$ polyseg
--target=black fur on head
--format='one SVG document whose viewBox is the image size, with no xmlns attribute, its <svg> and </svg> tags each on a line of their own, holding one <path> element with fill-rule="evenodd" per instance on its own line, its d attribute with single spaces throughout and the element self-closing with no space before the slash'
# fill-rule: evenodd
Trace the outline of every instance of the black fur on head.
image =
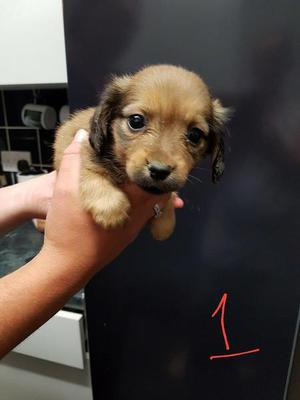
<svg viewBox="0 0 300 400">
<path fill-rule="evenodd" d="M 218 99 L 214 99 L 212 102 L 212 114 L 210 122 L 210 143 L 208 153 L 212 154 L 211 155 L 212 173 L 212 179 L 213 183 L 217 183 L 220 179 L 224 172 L 225 168 L 225 162 L 224 157 L 225 149 L 224 142 L 225 124 L 230 118 L 232 114 L 232 109 L 223 107 Z"/>
<path fill-rule="evenodd" d="M 94 149 L 98 159 L 101 159 L 109 157 L 113 143 L 113 137 L 111 129 L 111 123 L 120 113 L 125 93 L 126 93 L 130 79 L 129 75 L 122 77 L 115 77 L 106 87 L 102 93 L 99 106 L 95 108 L 95 112 L 90 122 L 90 133 L 89 140 L 92 147 Z"/>
</svg>

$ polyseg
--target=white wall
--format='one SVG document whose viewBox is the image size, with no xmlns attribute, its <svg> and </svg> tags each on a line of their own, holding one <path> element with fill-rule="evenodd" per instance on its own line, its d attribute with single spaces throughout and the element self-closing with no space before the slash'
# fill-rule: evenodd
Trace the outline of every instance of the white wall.
<svg viewBox="0 0 300 400">
<path fill-rule="evenodd" d="M 34 85 L 67 84 L 67 78 L 63 19 L 62 0 L 0 0 L 0 86 L 15 85 Z"/>
</svg>

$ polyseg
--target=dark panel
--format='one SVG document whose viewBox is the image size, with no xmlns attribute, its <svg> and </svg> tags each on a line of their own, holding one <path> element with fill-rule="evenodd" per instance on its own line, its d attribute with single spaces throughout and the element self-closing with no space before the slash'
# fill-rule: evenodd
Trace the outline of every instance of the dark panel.
<svg viewBox="0 0 300 400">
<path fill-rule="evenodd" d="M 11 148 L 12 151 L 29 151 L 31 154 L 32 163 L 40 163 L 38 151 L 37 134 L 36 130 L 26 129 L 20 129 L 18 130 L 9 130 L 9 133 Z"/>
<path fill-rule="evenodd" d="M 4 91 L 4 95 L 6 108 L 7 120 L 7 124 L 10 126 L 22 126 L 24 125 L 22 121 L 21 114 L 23 106 L 28 103 L 33 103 L 33 94 L 32 90 L 8 90 Z"/>
<path fill-rule="evenodd" d="M 7 150 L 7 142 L 6 133 L 4 129 L 0 129 L 0 151 L 5 150 Z M 0 156 L 1 158 L 1 153 Z"/>
<path fill-rule="evenodd" d="M 40 130 L 40 137 L 41 149 L 42 163 L 45 164 L 52 164 L 53 160 L 53 146 L 55 134 L 56 133 L 52 130 Z"/>
<path fill-rule="evenodd" d="M 60 89 L 56 88 L 58 89 L 40 89 L 35 91 L 36 95 L 36 102 L 39 104 L 45 104 L 52 107 L 56 110 L 57 115 L 57 119 L 59 119 L 59 112 L 62 106 L 68 104 L 68 98 L 67 89 Z"/>
<path fill-rule="evenodd" d="M 0 91 L 0 126 L 4 126 L 5 125 L 4 118 L 4 111 L 2 97 L 2 91 Z"/>
<path fill-rule="evenodd" d="M 2 168 L 1 155 L 1 151 L 3 150 L 7 150 L 7 142 L 6 133 L 4 129 L 0 129 L 0 172 L 2 172 Z"/>
<path fill-rule="evenodd" d="M 56 88 L 54 89 L 45 89 L 25 90 L 8 90 L 4 91 L 5 102 L 6 106 L 8 125 L 11 126 L 22 126 L 24 125 L 22 121 L 21 114 L 23 106 L 28 103 L 32 103 L 36 102 L 37 104 L 46 105 L 53 107 L 56 111 L 58 119 L 60 109 L 63 105 L 68 104 L 68 98 L 67 89 L 64 88 L 60 89 Z M 0 118 L 0 124 L 1 122 L 1 116 Z"/>
<path fill-rule="evenodd" d="M 193 174 L 204 182 L 188 184 L 182 193 L 187 205 L 178 214 L 178 224 L 175 235 L 165 243 L 155 243 L 146 232 L 116 261 L 92 280 L 86 289 L 87 310 L 94 397 L 102 400 L 121 399 L 187 399 L 278 400 L 283 398 L 296 324 L 299 302 L 300 265 L 299 256 L 300 216 L 299 206 L 300 186 L 300 154 L 299 137 L 300 115 L 299 48 L 300 30 L 298 22 L 299 4 L 291 1 L 195 1 L 164 0 L 144 1 L 91 1 L 88 6 L 84 1 L 64 0 L 70 102 L 73 109 L 95 104 L 97 93 L 111 73 L 130 72 L 145 64 L 164 62 L 179 64 L 198 71 L 209 85 L 213 94 L 236 109 L 230 128 L 231 136 L 228 140 L 227 169 L 223 182 L 216 186 L 209 183 L 209 171 L 197 169 Z M 222 334 L 219 314 L 213 320 L 211 316 L 224 293 L 228 293 L 225 317 L 230 350 L 226 351 Z M 233 358 L 209 360 L 211 355 L 246 351 L 260 347 L 260 352 Z"/>
<path fill-rule="evenodd" d="M 299 329 L 300 319 L 300 311 L 299 313 L 298 320 L 297 335 L 295 338 L 295 343 L 294 356 L 291 361 L 290 366 L 291 367 L 290 378 L 287 387 L 287 400 L 298 400 L 300 396 L 300 333 Z"/>
</svg>

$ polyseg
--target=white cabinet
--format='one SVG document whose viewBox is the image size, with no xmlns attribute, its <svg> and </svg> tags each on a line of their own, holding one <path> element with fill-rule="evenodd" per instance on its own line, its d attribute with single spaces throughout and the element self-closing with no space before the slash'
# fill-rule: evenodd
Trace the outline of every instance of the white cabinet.
<svg viewBox="0 0 300 400">
<path fill-rule="evenodd" d="M 85 344 L 83 324 L 83 314 L 61 310 L 37 330 L 34 332 L 21 343 L 13 349 L 13 351 L 21 354 L 77 368 L 84 369 L 85 365 L 84 359 L 85 355 Z"/>
<path fill-rule="evenodd" d="M 62 0 L 0 0 L 0 87 L 23 85 L 65 85 L 67 81 L 65 45 L 63 22 L 63 17 Z"/>
<path fill-rule="evenodd" d="M 92 400 L 92 390 L 88 356 L 85 350 L 85 339 L 83 329 L 83 314 L 65 311 L 60 311 L 0 361 L 0 400 L 51 400 L 55 399 L 64 400 Z"/>
</svg>

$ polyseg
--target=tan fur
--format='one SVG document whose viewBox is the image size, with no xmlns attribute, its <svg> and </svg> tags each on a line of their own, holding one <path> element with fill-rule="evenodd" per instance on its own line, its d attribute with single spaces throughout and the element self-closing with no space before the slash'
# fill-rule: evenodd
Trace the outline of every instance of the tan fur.
<svg viewBox="0 0 300 400">
<path fill-rule="evenodd" d="M 55 152 L 54 161 L 55 168 L 58 169 L 65 149 L 71 142 L 78 129 L 82 128 L 90 131 L 92 122 L 97 127 L 102 122 L 101 130 L 106 130 L 107 122 L 100 121 L 104 113 L 109 114 L 110 109 L 105 109 L 106 105 L 105 101 L 110 100 L 116 92 L 121 93 L 122 107 L 110 123 L 114 140 L 112 150 L 115 158 L 122 166 L 127 179 L 139 184 L 146 176 L 146 166 L 149 161 L 154 160 L 170 166 L 173 179 L 179 187 L 183 186 L 191 169 L 202 159 L 207 149 L 207 142 L 204 138 L 195 146 L 186 143 L 185 135 L 189 127 L 197 127 L 208 137 L 210 129 L 209 125 L 215 111 L 216 122 L 221 124 L 225 117 L 226 111 L 218 101 L 213 101 L 205 84 L 196 74 L 179 67 L 167 65 L 159 65 L 145 68 L 134 75 L 115 78 L 105 94 L 100 108 L 90 108 L 76 112 L 73 116 L 58 129 L 54 147 Z M 84 208 L 90 212 L 96 222 L 108 229 L 122 224 L 126 221 L 130 207 L 127 197 L 120 189 L 111 171 L 102 164 L 96 161 L 95 150 L 88 142 L 82 148 L 82 167 L 80 185 L 80 196 Z M 172 199 L 166 206 L 161 217 L 151 221 L 150 228 L 153 236 L 159 240 L 164 240 L 172 234 L 175 224 L 175 216 Z M 127 125 L 127 118 L 133 114 L 141 114 L 147 117 L 147 125 L 145 132 L 133 133 Z M 166 182 L 155 182 L 160 190 L 167 191 Z"/>
<path fill-rule="evenodd" d="M 89 132 L 90 124 L 90 120 L 94 113 L 95 108 L 90 108 L 78 111 L 72 115 L 72 118 L 68 120 L 58 128 L 54 145 L 54 167 L 58 170 L 64 151 L 69 145 L 72 141 L 78 129 L 85 129 Z M 86 148 L 84 150 L 87 154 L 92 149 Z"/>
<path fill-rule="evenodd" d="M 45 222 L 47 222 L 43 219 L 33 219 L 32 221 L 35 227 L 38 231 L 43 233 L 45 229 Z"/>
<path fill-rule="evenodd" d="M 126 196 L 120 189 L 113 185 L 106 170 L 92 161 L 93 155 L 93 151 L 89 144 L 85 143 L 82 147 L 82 163 L 83 167 L 81 172 L 80 191 L 81 200 L 84 208 L 91 213 L 95 221 L 100 224 L 105 228 L 111 228 L 122 224 L 127 217 L 130 206 L 129 202 Z M 94 114 L 95 108 L 90 108 L 78 112 L 73 115 L 71 119 L 62 125 L 57 132 L 54 148 L 55 152 L 54 159 L 54 167 L 58 169 L 65 149 L 72 141 L 77 131 L 82 128 L 89 131 L 90 125 L 90 120 Z"/>
<path fill-rule="evenodd" d="M 173 233 L 176 223 L 174 206 L 173 204 L 176 194 L 172 192 L 171 196 L 166 205 L 161 216 L 157 218 L 152 218 L 150 222 L 150 230 L 153 237 L 157 240 L 165 240 Z"/>
</svg>

